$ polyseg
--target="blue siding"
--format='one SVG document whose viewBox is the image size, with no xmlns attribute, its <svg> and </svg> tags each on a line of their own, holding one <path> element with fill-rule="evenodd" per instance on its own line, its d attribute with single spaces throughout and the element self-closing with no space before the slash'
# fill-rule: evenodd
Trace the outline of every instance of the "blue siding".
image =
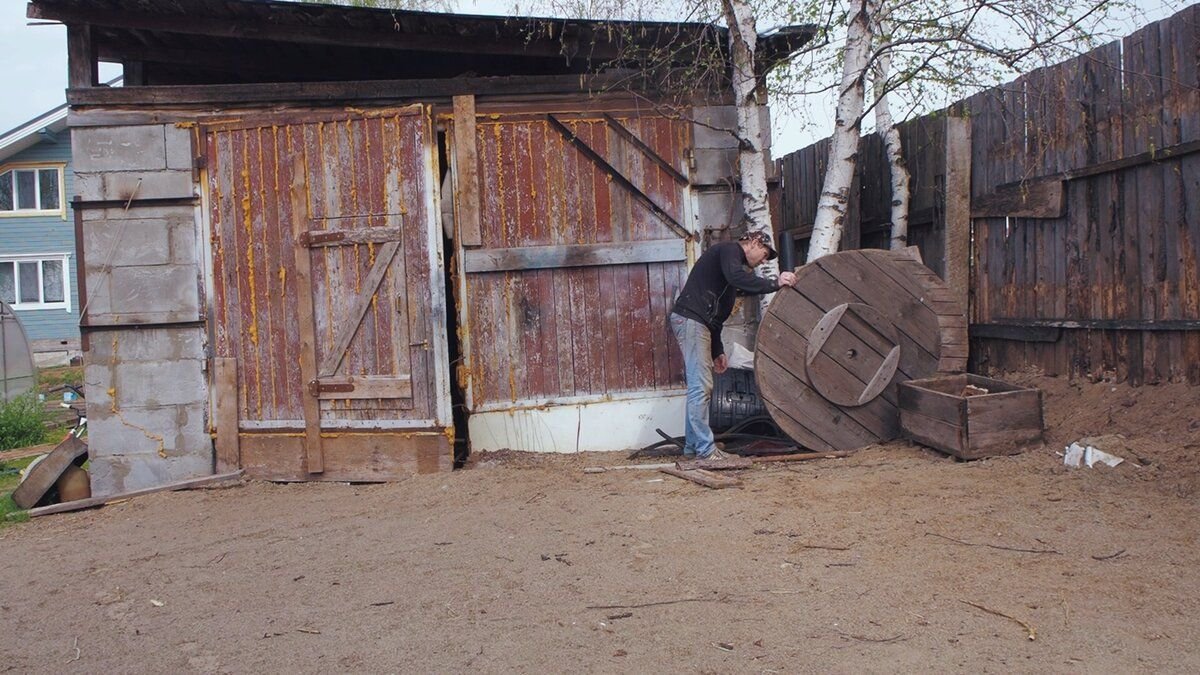
<svg viewBox="0 0 1200 675">
<path fill-rule="evenodd" d="M 79 304 L 76 271 L 77 267 L 73 212 L 69 205 L 74 193 L 74 177 L 71 165 L 71 145 L 69 131 L 58 134 L 56 143 L 43 141 L 3 161 L 0 166 L 26 162 L 53 162 L 66 164 L 64 197 L 67 202 L 67 216 L 64 221 L 60 216 L 6 217 L 0 218 L 0 255 L 11 255 L 41 253 L 69 253 L 68 282 L 71 296 L 70 311 L 59 309 L 16 310 L 30 340 L 79 340 Z"/>
</svg>

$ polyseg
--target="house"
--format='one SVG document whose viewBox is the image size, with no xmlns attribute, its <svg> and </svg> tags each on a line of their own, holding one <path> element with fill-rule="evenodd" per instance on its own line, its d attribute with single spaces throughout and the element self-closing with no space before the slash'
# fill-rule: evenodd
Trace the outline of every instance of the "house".
<svg viewBox="0 0 1200 675">
<path fill-rule="evenodd" d="M 9 304 L 25 329 L 38 365 L 64 364 L 79 353 L 79 304 L 76 270 L 74 213 L 66 196 L 73 193 L 70 132 L 67 126 L 67 108 L 65 104 L 0 135 L 0 299 Z"/>
<path fill-rule="evenodd" d="M 568 451 L 636 448 L 682 426 L 682 364 L 664 320 L 690 263 L 708 240 L 726 238 L 739 207 L 726 30 L 716 25 L 469 16 L 246 0 L 105 1 L 33 0 L 28 16 L 67 24 L 70 113 L 85 283 L 80 288 L 94 494 L 109 494 L 240 467 L 250 476 L 280 480 L 385 480 L 448 467 L 466 448 Z M 759 42 L 758 61 L 762 74 L 812 37 L 811 27 L 776 31 Z M 124 88 L 96 87 L 99 59 L 124 65 Z"/>
</svg>

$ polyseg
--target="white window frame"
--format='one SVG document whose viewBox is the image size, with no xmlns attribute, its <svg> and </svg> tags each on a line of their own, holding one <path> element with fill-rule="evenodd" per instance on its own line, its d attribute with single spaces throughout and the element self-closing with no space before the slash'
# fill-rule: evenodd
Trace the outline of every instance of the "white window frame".
<svg viewBox="0 0 1200 675">
<path fill-rule="evenodd" d="M 48 309 L 72 311 L 70 276 L 70 253 L 48 253 L 42 254 L 0 255 L 0 263 L 13 263 L 15 300 L 10 306 L 15 310 L 41 310 Z M 38 293 L 41 298 L 44 291 L 44 280 L 43 263 L 47 261 L 60 261 L 62 265 L 64 300 L 60 302 L 20 302 L 20 280 L 19 263 L 36 261 L 38 265 Z"/>
<path fill-rule="evenodd" d="M 16 208 L 19 201 L 17 191 L 17 182 L 13 179 L 13 210 L 0 210 L 0 218 L 56 215 L 66 221 L 65 177 L 65 163 L 41 162 L 28 162 L 0 165 L 0 176 L 11 171 L 31 170 L 36 172 L 48 169 L 57 169 L 58 176 L 59 207 L 54 209 L 24 209 Z M 41 198 L 40 183 L 35 195 L 36 204 L 40 207 Z"/>
</svg>

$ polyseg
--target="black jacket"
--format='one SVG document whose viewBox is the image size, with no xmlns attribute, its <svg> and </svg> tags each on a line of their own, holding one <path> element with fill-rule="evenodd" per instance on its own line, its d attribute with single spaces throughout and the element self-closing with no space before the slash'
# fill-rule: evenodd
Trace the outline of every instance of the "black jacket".
<svg viewBox="0 0 1200 675">
<path fill-rule="evenodd" d="M 780 287 L 777 281 L 756 276 L 750 268 L 742 246 L 736 241 L 713 244 L 698 259 L 691 272 L 673 307 L 673 313 L 698 321 L 709 328 L 711 335 L 711 352 L 714 359 L 724 353 L 721 337 L 722 326 L 732 311 L 736 295 L 759 295 L 778 291 Z"/>
</svg>

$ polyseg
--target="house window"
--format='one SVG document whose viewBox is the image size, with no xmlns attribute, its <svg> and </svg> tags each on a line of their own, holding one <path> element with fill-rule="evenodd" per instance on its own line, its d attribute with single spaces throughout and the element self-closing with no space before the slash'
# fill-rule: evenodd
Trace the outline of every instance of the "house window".
<svg viewBox="0 0 1200 675">
<path fill-rule="evenodd" d="M 0 299 L 9 304 L 15 309 L 65 309 L 70 311 L 70 295 L 67 275 L 68 267 L 68 254 L 55 254 L 43 256 L 0 257 Z"/>
<path fill-rule="evenodd" d="M 48 167 L 38 166 L 18 167 L 4 169 L 0 174 L 0 215 L 64 214 L 63 203 L 63 167 L 59 166 Z"/>
</svg>

